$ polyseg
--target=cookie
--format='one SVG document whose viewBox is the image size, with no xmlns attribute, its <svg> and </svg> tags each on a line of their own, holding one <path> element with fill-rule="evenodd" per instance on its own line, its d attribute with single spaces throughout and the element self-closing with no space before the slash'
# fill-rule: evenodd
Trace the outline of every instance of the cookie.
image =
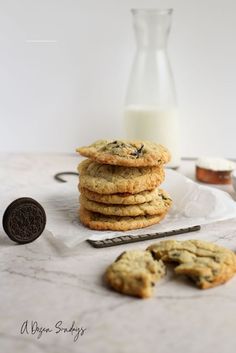
<svg viewBox="0 0 236 353">
<path fill-rule="evenodd" d="M 132 205 L 143 204 L 143 203 L 152 201 L 159 193 L 159 192 L 158 188 L 152 189 L 154 190 L 145 191 L 135 194 L 126 193 L 108 194 L 101 194 L 94 192 L 91 191 L 86 188 L 81 188 L 83 187 L 79 186 L 79 189 L 82 194 L 88 199 L 92 201 L 94 201 L 106 204 L 127 205 Z"/>
<path fill-rule="evenodd" d="M 142 141 L 108 140 L 100 140 L 88 146 L 78 148 L 75 150 L 82 155 L 102 164 L 107 164 L 130 167 L 134 167 L 155 166 L 162 165 L 170 161 L 170 154 L 168 150 L 162 145 L 146 141 Z"/>
<path fill-rule="evenodd" d="M 81 206 L 79 210 L 79 214 L 80 220 L 84 225 L 92 229 L 97 230 L 102 230 L 125 231 L 147 227 L 160 222 L 165 216 L 166 212 L 158 215 L 154 215 L 131 217 L 109 216 L 104 215 L 87 210 L 82 206 Z"/>
<path fill-rule="evenodd" d="M 129 193 L 133 194 L 141 192 L 145 190 L 151 190 L 160 185 L 164 179 L 164 169 L 161 167 L 146 167 L 140 168 L 124 167 L 112 165 L 101 164 L 87 159 L 79 164 L 78 169 L 80 176 L 80 186 L 94 192 L 101 194 Z"/>
<path fill-rule="evenodd" d="M 35 200 L 27 197 L 23 197 L 15 200 L 8 206 L 4 213 L 3 218 L 3 227 L 6 233 L 10 239 L 20 244 L 24 244 L 29 243 L 33 241 L 39 237 L 42 233 L 45 227 L 46 223 L 46 215 L 44 210 L 42 206 Z"/>
<path fill-rule="evenodd" d="M 175 269 L 176 274 L 185 274 L 193 280 L 199 288 L 204 289 L 210 288 L 224 283 L 230 279 L 236 272 L 236 255 L 230 250 L 209 242 L 198 240 L 179 241 L 175 240 L 168 240 L 149 246 L 147 250 L 151 251 L 154 257 L 159 260 L 174 262 L 179 264 Z"/>
<path fill-rule="evenodd" d="M 162 278 L 165 274 L 165 267 L 162 261 L 158 261 L 153 258 L 150 252 L 146 251 L 136 250 L 138 251 L 128 251 L 123 253 L 118 257 L 114 263 L 109 266 L 105 273 L 105 280 L 110 287 L 119 292 L 125 294 L 142 298 L 147 298 L 152 296 L 153 292 L 153 288 L 156 282 Z"/>
<path fill-rule="evenodd" d="M 80 202 L 82 206 L 88 210 L 106 215 L 123 216 L 137 216 L 154 215 L 159 214 L 165 212 L 170 208 L 171 204 L 171 200 L 168 195 L 168 194 L 161 190 L 160 190 L 155 199 L 149 202 L 146 202 L 142 204 L 134 205 L 115 205 L 99 203 L 94 201 L 88 200 L 85 195 L 80 194 Z"/>
</svg>

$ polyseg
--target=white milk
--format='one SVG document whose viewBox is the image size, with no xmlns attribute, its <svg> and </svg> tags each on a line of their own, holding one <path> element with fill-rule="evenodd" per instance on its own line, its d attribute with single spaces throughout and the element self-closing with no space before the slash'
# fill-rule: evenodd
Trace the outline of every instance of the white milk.
<svg viewBox="0 0 236 353">
<path fill-rule="evenodd" d="M 180 144 L 179 129 L 178 112 L 176 108 L 159 109 L 158 107 L 126 106 L 125 111 L 125 127 L 126 135 L 128 139 L 132 139 L 149 140 L 158 143 L 162 144 L 168 148 L 171 153 L 172 157 L 170 162 L 167 166 L 174 168 L 180 166 Z"/>
</svg>

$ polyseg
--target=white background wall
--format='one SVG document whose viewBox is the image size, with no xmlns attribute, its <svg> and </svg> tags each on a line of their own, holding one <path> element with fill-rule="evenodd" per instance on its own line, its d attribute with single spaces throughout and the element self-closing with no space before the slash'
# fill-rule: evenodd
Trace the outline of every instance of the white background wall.
<svg viewBox="0 0 236 353">
<path fill-rule="evenodd" d="M 196 156 L 206 154 L 236 158 L 236 0 L 57 0 L 0 0 L 0 151 L 64 151 L 73 152 L 76 146 L 85 144 L 98 138 L 122 136 L 122 110 L 128 77 L 135 47 L 130 11 L 130 8 L 161 8 L 174 7 L 173 23 L 169 43 L 169 52 L 176 83 L 180 109 L 182 133 L 182 155 L 187 156 Z M 32 42 L 32 40 L 46 40 L 51 42 Z"/>
</svg>

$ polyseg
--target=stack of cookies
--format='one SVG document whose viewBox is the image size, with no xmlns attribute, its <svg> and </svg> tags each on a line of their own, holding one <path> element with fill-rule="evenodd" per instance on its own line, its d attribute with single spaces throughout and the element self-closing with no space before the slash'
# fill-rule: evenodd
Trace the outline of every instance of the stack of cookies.
<svg viewBox="0 0 236 353">
<path fill-rule="evenodd" d="M 114 141 L 100 140 L 89 146 L 78 148 L 77 152 L 88 158 L 80 163 L 78 167 L 79 177 L 80 203 L 80 209 L 79 213 L 81 222 L 89 228 L 99 230 L 112 230 L 123 231 L 146 227 L 160 222 L 166 215 L 170 207 L 172 202 L 168 194 L 163 190 L 158 188 L 165 178 L 164 166 L 170 159 L 170 155 L 167 149 L 161 145 L 149 142 L 133 141 Z"/>
</svg>

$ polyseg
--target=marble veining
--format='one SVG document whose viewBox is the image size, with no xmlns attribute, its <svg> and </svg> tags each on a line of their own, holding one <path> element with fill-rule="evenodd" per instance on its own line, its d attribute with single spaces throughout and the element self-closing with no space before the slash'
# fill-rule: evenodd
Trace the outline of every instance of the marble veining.
<svg viewBox="0 0 236 353">
<path fill-rule="evenodd" d="M 148 241 L 102 249 L 94 249 L 85 241 L 71 250 L 64 247 L 47 231 L 33 243 L 19 246 L 11 242 L 1 228 L 0 237 L 0 314 L 0 351 L 5 353 L 20 352 L 29 353 L 33 352 L 40 353 L 88 352 L 99 353 L 141 353 L 145 352 L 176 353 L 186 351 L 190 353 L 234 353 L 236 345 L 236 277 L 224 285 L 209 290 L 201 291 L 185 278 L 176 277 L 169 267 L 167 277 L 157 284 L 154 297 L 145 301 L 121 295 L 110 290 L 105 285 L 102 277 L 105 269 L 123 250 L 135 248 L 144 249 L 152 242 Z M 54 173 L 65 170 L 75 170 L 78 160 L 77 155 L 27 155 L 1 154 L 0 158 L 1 168 L 0 177 L 1 187 L 10 188 L 25 188 L 28 183 L 36 188 L 40 184 L 49 187 L 55 183 L 53 179 Z M 203 226 L 200 232 L 175 236 L 176 239 L 185 239 L 196 238 L 212 241 L 236 251 L 236 219 Z M 183 162 L 180 172 L 193 177 L 193 162 Z M 27 321 L 28 332 L 21 333 L 22 324 Z M 67 181 L 74 184 L 76 193 L 77 178 L 71 177 Z M 76 332 L 83 332 L 77 330 L 86 330 L 74 342 Z M 235 197 L 234 192 L 230 186 L 225 190 Z M 60 332 L 57 328 L 57 324 L 64 328 Z M 40 337 L 38 337 L 40 330 L 44 330 Z M 1 215 L 5 209 L 0 209 Z"/>
</svg>

